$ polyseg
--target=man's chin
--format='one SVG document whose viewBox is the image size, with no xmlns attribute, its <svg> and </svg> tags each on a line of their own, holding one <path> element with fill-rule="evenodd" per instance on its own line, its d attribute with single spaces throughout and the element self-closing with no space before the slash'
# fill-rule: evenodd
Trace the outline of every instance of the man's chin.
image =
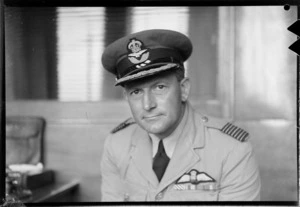
<svg viewBox="0 0 300 207">
<path fill-rule="evenodd" d="M 163 132 L 163 128 L 159 126 L 148 126 L 150 125 L 142 127 L 145 128 L 143 129 L 152 134 L 159 134 Z"/>
</svg>

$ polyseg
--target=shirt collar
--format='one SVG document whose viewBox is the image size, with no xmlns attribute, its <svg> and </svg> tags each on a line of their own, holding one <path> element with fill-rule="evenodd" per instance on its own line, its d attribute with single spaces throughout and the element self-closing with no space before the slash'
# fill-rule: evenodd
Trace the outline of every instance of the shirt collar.
<svg viewBox="0 0 300 207">
<path fill-rule="evenodd" d="M 164 146 L 166 153 L 169 158 L 171 158 L 174 152 L 176 145 L 177 142 L 179 138 L 179 136 L 183 130 L 186 124 L 188 115 L 188 104 L 186 104 L 185 107 L 185 109 L 183 117 L 176 129 L 174 130 L 172 134 L 167 137 L 164 138 L 163 141 Z M 158 149 L 158 145 L 160 140 L 156 135 L 149 133 L 149 135 L 152 141 L 152 152 L 153 158 L 156 154 Z"/>
</svg>

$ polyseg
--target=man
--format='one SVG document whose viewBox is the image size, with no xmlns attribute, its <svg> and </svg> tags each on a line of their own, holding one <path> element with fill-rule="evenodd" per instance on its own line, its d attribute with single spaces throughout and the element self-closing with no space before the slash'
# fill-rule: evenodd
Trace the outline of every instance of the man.
<svg viewBox="0 0 300 207">
<path fill-rule="evenodd" d="M 192 44 L 186 36 L 178 32 L 167 30 L 148 30 L 126 36 L 114 42 L 105 49 L 102 58 L 103 67 L 117 76 L 116 85 L 121 85 L 124 89 L 124 93 L 130 107 L 133 117 L 127 120 L 114 129 L 106 139 L 101 164 L 102 185 L 101 189 L 103 201 L 251 201 L 260 199 L 260 180 L 258 168 L 254 158 L 253 151 L 248 141 L 248 133 L 232 124 L 222 120 L 202 115 L 194 111 L 188 101 L 190 86 L 189 79 L 184 76 L 184 67 L 183 62 L 187 60 L 192 51 Z"/>
</svg>

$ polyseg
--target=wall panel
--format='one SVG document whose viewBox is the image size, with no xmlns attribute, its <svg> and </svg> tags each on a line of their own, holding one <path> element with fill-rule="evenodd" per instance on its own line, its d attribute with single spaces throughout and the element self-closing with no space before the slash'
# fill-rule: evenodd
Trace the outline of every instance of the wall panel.
<svg viewBox="0 0 300 207">
<path fill-rule="evenodd" d="M 296 55 L 287 48 L 295 39 L 294 35 L 290 33 L 286 28 L 296 20 L 296 7 L 292 7 L 288 12 L 281 7 L 237 7 L 235 10 L 236 21 L 235 19 L 235 45 L 234 92 L 233 115 L 236 120 L 249 131 L 252 137 L 251 141 L 256 152 L 258 162 L 260 167 L 262 184 L 262 200 L 282 201 L 297 200 L 297 151 L 296 110 L 297 105 L 296 98 L 297 82 L 296 78 L 297 70 Z"/>
</svg>

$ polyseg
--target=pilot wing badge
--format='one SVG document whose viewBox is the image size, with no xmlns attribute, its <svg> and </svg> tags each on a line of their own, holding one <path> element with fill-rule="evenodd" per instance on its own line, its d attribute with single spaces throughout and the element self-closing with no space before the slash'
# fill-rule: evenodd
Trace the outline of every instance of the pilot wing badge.
<svg viewBox="0 0 300 207">
<path fill-rule="evenodd" d="M 195 184 L 211 182 L 216 182 L 214 178 L 211 177 L 211 176 L 204 172 L 200 172 L 195 169 L 192 169 L 192 170 L 187 173 L 186 173 L 177 180 L 176 184 L 181 184 L 188 183 Z"/>
</svg>

